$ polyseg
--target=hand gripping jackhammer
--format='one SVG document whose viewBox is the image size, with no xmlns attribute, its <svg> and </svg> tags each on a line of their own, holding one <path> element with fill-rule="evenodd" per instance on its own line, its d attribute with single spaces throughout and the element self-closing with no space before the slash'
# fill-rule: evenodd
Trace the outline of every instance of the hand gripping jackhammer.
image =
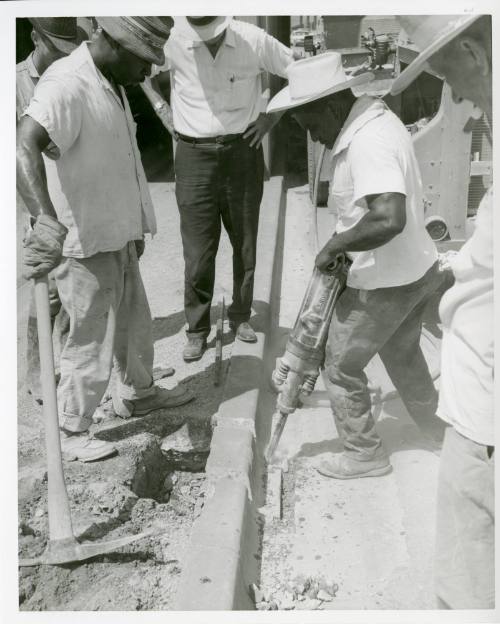
<svg viewBox="0 0 500 624">
<path fill-rule="evenodd" d="M 324 353 L 334 306 L 345 287 L 350 261 L 343 254 L 339 254 L 336 259 L 328 268 L 328 272 L 324 273 L 315 267 L 293 329 L 289 336 L 283 357 L 277 360 L 277 364 L 272 376 L 272 384 L 278 393 L 277 406 L 280 416 L 265 455 L 267 462 L 271 461 L 286 423 L 288 415 L 294 412 L 300 405 L 300 398 L 312 394 L 324 360 Z"/>
</svg>

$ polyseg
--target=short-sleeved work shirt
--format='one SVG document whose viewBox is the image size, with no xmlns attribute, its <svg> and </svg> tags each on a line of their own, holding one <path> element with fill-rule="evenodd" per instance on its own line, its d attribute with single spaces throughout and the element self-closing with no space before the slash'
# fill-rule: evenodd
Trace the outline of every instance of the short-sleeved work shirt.
<svg viewBox="0 0 500 624">
<path fill-rule="evenodd" d="M 187 136 L 203 138 L 244 132 L 265 108 L 265 103 L 262 98 L 261 74 L 265 71 L 284 77 L 286 68 L 294 59 L 291 50 L 257 26 L 233 19 L 227 27 L 224 40 L 214 59 L 204 42 L 190 40 L 174 27 L 165 46 L 166 64 L 154 72 L 171 70 L 171 102 L 174 128 L 178 132 Z"/>
<path fill-rule="evenodd" d="M 16 65 L 16 120 L 19 120 L 28 106 L 33 96 L 34 90 L 40 78 L 39 73 L 33 61 L 33 51 L 26 59 Z M 57 157 L 58 151 L 52 140 L 44 151 L 43 155 L 50 197 L 54 207 L 64 203 L 65 199 L 62 193 L 58 178 L 56 165 L 53 159 Z M 18 200 L 24 205 L 22 198 L 18 194 Z"/>
<path fill-rule="evenodd" d="M 109 82 L 96 67 L 86 43 L 82 43 L 73 53 L 51 65 L 42 76 L 35 89 L 34 95 L 25 113 L 43 126 L 57 149 L 56 162 L 58 177 L 63 196 L 54 206 L 59 220 L 69 229 L 63 251 L 65 256 L 81 258 L 103 252 L 119 250 L 129 241 L 141 238 L 144 232 L 156 233 L 155 216 L 135 136 L 136 126 L 123 88 L 119 86 L 121 101 Z M 49 179 L 49 193 L 52 197 Z"/>
<path fill-rule="evenodd" d="M 406 195 L 406 224 L 402 232 L 385 244 L 373 250 L 348 253 L 353 261 L 347 280 L 349 287 L 368 290 L 409 284 L 421 278 L 437 259 L 437 250 L 424 225 L 424 208 L 421 176 L 409 133 L 396 115 L 390 111 L 382 100 L 364 94 L 355 103 L 332 150 L 333 174 L 331 193 L 338 220 L 336 231 L 341 232 L 352 228 L 369 211 L 365 196 L 392 192 Z"/>
<path fill-rule="evenodd" d="M 493 189 L 489 188 L 482 200 L 478 210 L 473 235 L 463 246 L 451 263 L 456 282 L 442 297 L 439 311 L 443 326 L 440 391 L 437 414 L 444 420 L 452 425 L 462 435 L 481 445 L 495 445 L 494 424 L 495 419 L 494 398 L 494 331 L 495 327 L 494 304 L 494 248 Z"/>
</svg>

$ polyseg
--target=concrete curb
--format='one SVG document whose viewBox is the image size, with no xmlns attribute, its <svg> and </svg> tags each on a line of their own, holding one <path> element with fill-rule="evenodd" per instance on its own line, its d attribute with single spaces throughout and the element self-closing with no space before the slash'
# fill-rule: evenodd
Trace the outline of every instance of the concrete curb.
<svg viewBox="0 0 500 624">
<path fill-rule="evenodd" d="M 262 373 L 264 368 L 264 355 L 270 327 L 270 308 L 275 257 L 280 221 L 286 196 L 283 189 L 283 177 L 274 177 L 265 183 L 263 200 L 261 206 L 255 282 L 254 307 L 258 315 L 251 321 L 259 337 L 257 344 L 251 344 L 235 341 L 231 355 L 230 366 L 221 403 L 216 417 L 210 452 L 206 467 L 205 506 L 194 524 L 176 599 L 176 610 L 249 610 L 255 608 L 249 593 L 249 583 L 257 578 L 259 541 L 256 511 L 253 499 L 253 485 L 256 453 L 255 430 Z"/>
</svg>

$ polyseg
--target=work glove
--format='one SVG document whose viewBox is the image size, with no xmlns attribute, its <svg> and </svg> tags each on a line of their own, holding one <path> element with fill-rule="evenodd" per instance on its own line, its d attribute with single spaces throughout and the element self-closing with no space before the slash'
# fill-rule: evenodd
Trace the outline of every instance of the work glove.
<svg viewBox="0 0 500 624">
<path fill-rule="evenodd" d="M 138 239 L 134 241 L 136 250 L 137 259 L 139 260 L 143 254 L 145 250 L 145 243 L 144 236 L 142 239 Z"/>
<path fill-rule="evenodd" d="M 332 265 L 338 260 L 338 256 L 342 256 L 343 250 L 339 246 L 335 235 L 331 238 L 330 238 L 315 258 L 315 266 L 322 272 L 330 272 L 332 269 Z"/>
<path fill-rule="evenodd" d="M 50 215 L 40 214 L 36 220 L 32 228 L 28 232 L 24 240 L 23 267 L 23 278 L 28 279 L 39 278 L 47 274 L 57 266 L 61 262 L 64 241 L 68 232 L 67 228 Z"/>
</svg>

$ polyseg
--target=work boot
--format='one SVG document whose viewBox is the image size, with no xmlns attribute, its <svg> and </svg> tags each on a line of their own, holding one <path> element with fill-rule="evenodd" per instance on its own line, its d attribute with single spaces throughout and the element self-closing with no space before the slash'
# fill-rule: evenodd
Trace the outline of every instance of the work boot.
<svg viewBox="0 0 500 624">
<path fill-rule="evenodd" d="M 231 331 L 235 334 L 238 339 L 244 342 L 253 343 L 257 342 L 257 337 L 254 330 L 248 322 L 244 322 L 237 324 L 233 322 L 230 322 L 230 327 Z"/>
<path fill-rule="evenodd" d="M 63 431 L 61 433 L 61 449 L 63 457 L 66 461 L 74 461 L 89 462 L 103 459 L 115 454 L 118 451 L 114 445 L 106 441 L 90 438 L 87 432 L 75 434 Z"/>
<path fill-rule="evenodd" d="M 124 419 L 132 417 L 142 416 L 156 410 L 177 407 L 185 404 L 194 399 L 192 392 L 186 386 L 178 385 L 172 389 L 168 389 L 156 387 L 156 393 L 140 399 L 132 400 L 123 399 L 117 396 L 113 396 L 113 408 L 116 415 Z"/>
<path fill-rule="evenodd" d="M 355 459 L 351 456 L 344 453 L 332 454 L 329 459 L 322 460 L 316 469 L 319 473 L 325 476 L 338 479 L 350 479 L 366 477 L 373 477 L 385 475 L 392 471 L 392 467 L 387 456 L 383 454 L 373 459 L 365 461 L 360 461 Z"/>
<path fill-rule="evenodd" d="M 207 347 L 206 337 L 193 335 L 188 335 L 186 344 L 183 350 L 183 357 L 184 361 L 189 362 L 199 360 L 202 356 Z"/>
</svg>

